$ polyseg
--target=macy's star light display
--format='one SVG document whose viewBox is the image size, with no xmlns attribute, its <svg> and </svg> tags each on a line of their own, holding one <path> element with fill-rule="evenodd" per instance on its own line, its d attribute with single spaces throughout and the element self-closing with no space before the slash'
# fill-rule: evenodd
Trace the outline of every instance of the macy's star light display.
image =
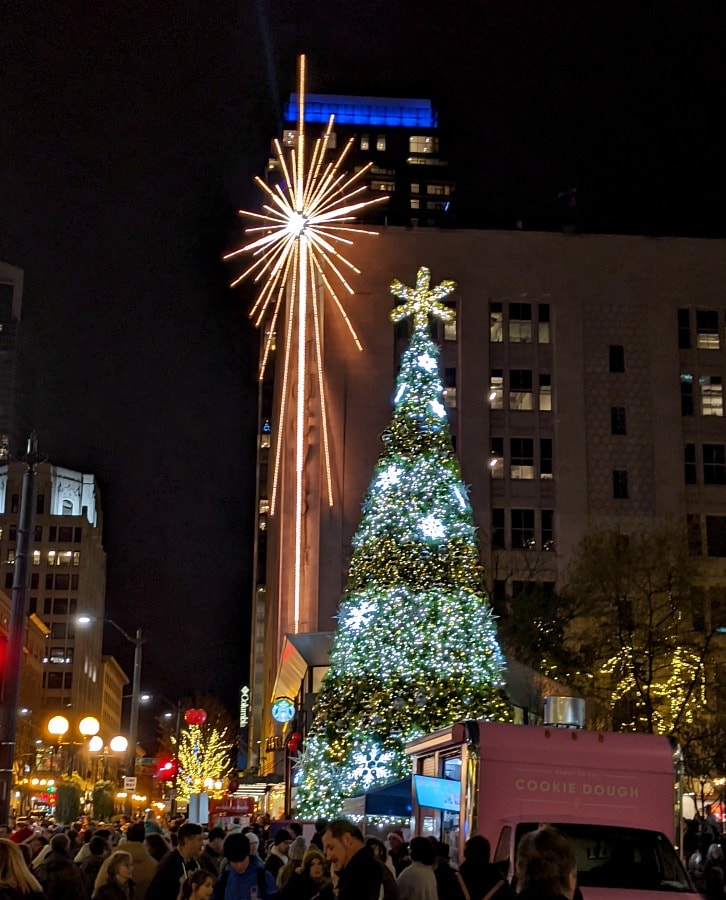
<svg viewBox="0 0 726 900">
<path fill-rule="evenodd" d="M 364 502 L 331 656 L 331 664 L 318 696 L 317 709 L 296 781 L 298 811 L 307 818 L 338 814 L 343 798 L 406 776 L 410 772 L 403 746 L 408 740 L 466 718 L 509 719 L 503 691 L 503 658 L 497 641 L 496 626 L 482 582 L 472 511 L 453 450 L 439 373 L 438 349 L 429 336 L 428 315 L 451 321 L 455 313 L 440 302 L 456 288 L 450 280 L 431 288 L 429 270 L 420 268 L 414 289 L 394 280 L 390 291 L 404 301 L 390 313 L 394 323 L 411 315 L 415 327 L 398 376 L 393 417 Z"/>
</svg>

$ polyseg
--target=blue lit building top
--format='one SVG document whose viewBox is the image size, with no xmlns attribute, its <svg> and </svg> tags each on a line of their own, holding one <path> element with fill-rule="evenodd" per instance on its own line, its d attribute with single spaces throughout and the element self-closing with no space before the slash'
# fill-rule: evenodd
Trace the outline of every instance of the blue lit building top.
<svg viewBox="0 0 726 900">
<path fill-rule="evenodd" d="M 335 116 L 336 122 L 340 124 L 364 126 L 379 126 L 433 129 L 438 126 L 438 117 L 429 100 L 417 99 L 362 97 L 339 95 L 310 94 L 306 96 L 305 117 L 306 123 L 327 123 L 331 115 Z M 284 110 L 284 117 L 287 122 L 297 122 L 297 94 L 292 94 Z"/>
</svg>

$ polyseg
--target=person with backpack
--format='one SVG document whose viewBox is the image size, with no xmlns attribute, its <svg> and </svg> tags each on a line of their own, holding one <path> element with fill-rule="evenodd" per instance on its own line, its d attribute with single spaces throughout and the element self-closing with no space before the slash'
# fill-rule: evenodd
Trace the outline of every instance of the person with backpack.
<svg viewBox="0 0 726 900">
<path fill-rule="evenodd" d="M 226 837 L 223 847 L 223 853 L 228 862 L 228 867 L 219 878 L 213 894 L 214 900 L 270 900 L 279 894 L 279 890 L 271 873 L 265 869 L 258 857 L 250 854 L 250 844 L 247 836 L 240 833 L 232 833 Z"/>
</svg>

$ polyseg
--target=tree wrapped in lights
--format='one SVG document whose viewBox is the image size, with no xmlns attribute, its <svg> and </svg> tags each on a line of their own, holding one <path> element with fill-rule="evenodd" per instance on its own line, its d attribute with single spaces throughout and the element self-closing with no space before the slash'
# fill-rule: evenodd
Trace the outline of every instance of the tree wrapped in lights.
<svg viewBox="0 0 726 900">
<path fill-rule="evenodd" d="M 497 641 L 496 626 L 484 589 L 471 508 L 453 449 L 439 374 L 438 349 L 429 336 L 428 316 L 450 321 L 454 312 L 439 302 L 456 288 L 448 280 L 431 289 L 428 269 L 421 268 L 414 289 L 393 281 L 391 292 L 405 301 L 390 314 L 394 322 L 413 315 L 414 333 L 399 370 L 392 423 L 383 436 L 384 447 L 364 501 L 331 655 L 331 664 L 320 691 L 316 713 L 296 782 L 298 810 L 308 818 L 339 813 L 343 798 L 408 775 L 405 741 L 465 718 L 508 719 L 508 709 L 503 693 L 503 658 Z"/>
<path fill-rule="evenodd" d="M 188 801 L 191 794 L 202 792 L 205 788 L 205 781 L 218 781 L 224 778 L 230 767 L 232 742 L 226 730 L 221 731 L 209 725 L 190 724 L 182 730 L 179 743 L 177 789 L 179 799 Z"/>
</svg>

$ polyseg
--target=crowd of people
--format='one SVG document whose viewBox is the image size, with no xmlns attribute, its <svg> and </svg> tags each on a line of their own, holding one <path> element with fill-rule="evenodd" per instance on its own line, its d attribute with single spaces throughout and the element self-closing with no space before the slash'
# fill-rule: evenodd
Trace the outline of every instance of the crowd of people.
<svg viewBox="0 0 726 900">
<path fill-rule="evenodd" d="M 451 865 L 449 845 L 433 838 L 415 837 L 408 843 L 400 829 L 392 829 L 383 840 L 376 836 L 367 837 L 349 820 L 318 821 L 308 843 L 299 822 L 274 823 L 263 817 L 243 827 L 238 819 L 226 826 L 204 830 L 201 825 L 180 818 L 161 824 L 152 811 L 142 820 L 121 819 L 112 825 L 87 821 L 70 826 L 24 825 L 13 830 L 0 825 L 0 900 L 285 900 L 510 900 L 516 893 L 491 860 L 488 840 L 478 835 L 467 841 L 460 870 Z M 576 897 L 574 855 L 567 841 L 553 829 L 542 828 L 522 840 L 516 878 L 518 895 L 528 900 L 572 900 Z"/>
</svg>

